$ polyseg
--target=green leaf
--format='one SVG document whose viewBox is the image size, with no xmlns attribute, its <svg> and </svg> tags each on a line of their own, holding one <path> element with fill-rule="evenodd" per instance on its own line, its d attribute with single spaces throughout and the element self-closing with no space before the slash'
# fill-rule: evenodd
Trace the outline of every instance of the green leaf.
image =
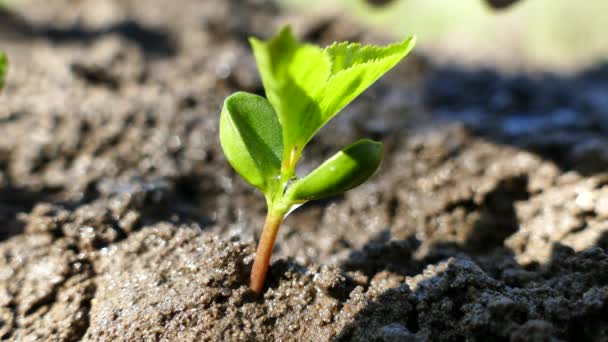
<svg viewBox="0 0 608 342">
<path fill-rule="evenodd" d="M 5 80 L 6 73 L 8 66 L 8 61 L 6 55 L 2 52 L 0 50 L 0 90 L 3 88 Z"/>
<path fill-rule="evenodd" d="M 284 147 L 283 160 L 289 160 L 294 147 L 297 153 L 301 152 L 308 138 L 305 137 L 322 125 L 322 119 L 320 109 L 317 102 L 313 98 L 315 91 L 320 92 L 330 72 L 330 68 L 322 49 L 316 46 L 299 43 L 293 36 L 289 27 L 286 27 L 269 42 L 264 42 L 254 38 L 250 40 L 268 99 L 277 113 L 283 131 Z"/>
<path fill-rule="evenodd" d="M 284 143 L 283 161 L 291 160 L 294 152 L 296 162 L 304 147 L 317 131 L 343 108 L 407 55 L 415 43 L 415 39 L 411 37 L 399 43 L 386 46 L 363 46 L 359 44 L 337 43 L 323 49 L 316 46 L 299 42 L 294 38 L 289 27 L 285 27 L 277 36 L 266 42 L 252 38 L 251 43 L 268 99 L 275 110 L 282 127 Z"/>
<path fill-rule="evenodd" d="M 330 158 L 304 178 L 298 180 L 291 185 L 286 192 L 285 197 L 290 203 L 302 203 L 311 200 L 319 199 L 339 194 L 355 187 L 366 181 L 378 168 L 383 157 L 382 144 L 368 139 L 362 139 L 350 145 Z"/>
<path fill-rule="evenodd" d="M 415 38 L 411 37 L 402 42 L 383 47 L 373 46 L 363 46 L 356 43 L 351 44 L 345 43 L 335 44 L 324 50 L 331 56 L 332 64 L 332 75 L 328 80 L 323 95 L 320 99 L 321 110 L 324 114 L 323 123 L 327 122 L 341 110 L 405 57 L 411 50 L 415 43 Z"/>
<path fill-rule="evenodd" d="M 220 118 L 220 142 L 227 159 L 232 166 L 245 180 L 265 193 L 270 189 L 272 181 L 278 178 L 280 171 L 282 150 L 283 148 L 280 125 L 275 112 L 270 104 L 265 98 L 245 92 L 237 92 L 227 98 L 224 103 Z"/>
</svg>

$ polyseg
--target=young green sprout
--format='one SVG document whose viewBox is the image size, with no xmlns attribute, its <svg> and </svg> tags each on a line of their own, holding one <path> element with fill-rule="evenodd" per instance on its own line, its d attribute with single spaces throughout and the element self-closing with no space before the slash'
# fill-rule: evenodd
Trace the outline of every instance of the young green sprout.
<svg viewBox="0 0 608 342">
<path fill-rule="evenodd" d="M 334 44 L 324 49 L 314 45 L 302 43 L 295 39 L 288 26 L 269 41 L 250 39 L 267 98 L 244 92 L 234 93 L 225 100 L 220 119 L 220 142 L 227 159 L 236 172 L 265 195 L 268 209 L 267 215 L 251 274 L 249 286 L 257 295 L 261 294 L 276 236 L 283 219 L 293 208 L 306 202 L 340 194 L 361 184 L 374 174 L 382 160 L 382 144 L 368 139 L 360 140 L 348 146 L 327 160 L 309 174 L 301 178 L 296 176 L 295 169 L 304 148 L 318 130 L 354 99 L 406 56 L 413 47 L 416 40 L 412 37 L 401 42 L 386 46 L 367 46 L 345 42 Z"/>
</svg>

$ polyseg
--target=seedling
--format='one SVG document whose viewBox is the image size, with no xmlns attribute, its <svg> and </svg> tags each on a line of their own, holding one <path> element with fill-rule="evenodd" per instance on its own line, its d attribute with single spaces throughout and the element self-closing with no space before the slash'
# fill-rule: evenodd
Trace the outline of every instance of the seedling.
<svg viewBox="0 0 608 342">
<path fill-rule="evenodd" d="M 225 100 L 220 119 L 220 142 L 229 163 L 246 181 L 258 189 L 265 195 L 268 211 L 251 274 L 250 287 L 257 295 L 261 294 L 276 236 L 283 220 L 289 212 L 305 202 L 339 194 L 355 187 L 367 180 L 379 167 L 383 155 L 381 143 L 366 139 L 360 140 L 348 146 L 327 160 L 309 174 L 301 178 L 296 176 L 295 168 L 305 146 L 318 131 L 343 108 L 407 55 L 416 42 L 413 36 L 401 42 L 386 46 L 367 46 L 349 42 L 336 43 L 324 49 L 317 46 L 299 42 L 292 34 L 290 27 L 286 27 L 269 41 L 262 41 L 255 38 L 250 39 L 267 98 L 244 92 L 234 93 Z"/>
<path fill-rule="evenodd" d="M 8 61 L 5 54 L 1 51 L 0 52 L 0 89 L 1 91 L 4 85 L 6 73 L 8 66 Z"/>
</svg>

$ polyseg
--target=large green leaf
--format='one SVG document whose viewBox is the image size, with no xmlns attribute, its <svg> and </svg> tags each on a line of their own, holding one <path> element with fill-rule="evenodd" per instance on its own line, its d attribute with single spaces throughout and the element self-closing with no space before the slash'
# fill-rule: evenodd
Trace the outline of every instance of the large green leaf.
<svg viewBox="0 0 608 342">
<path fill-rule="evenodd" d="M 266 193 L 272 181 L 276 179 L 280 172 L 282 151 L 283 147 L 281 133 L 281 127 L 272 106 L 265 98 L 245 92 L 237 92 L 226 99 L 220 117 L 220 142 L 227 159 L 234 169 L 249 183 Z"/>
<path fill-rule="evenodd" d="M 330 67 L 322 49 L 316 46 L 299 43 L 293 36 L 289 27 L 286 27 L 269 42 L 264 42 L 254 38 L 250 40 L 266 93 L 266 96 L 276 111 L 282 127 L 284 143 L 284 151 L 283 160 L 289 160 L 294 148 L 299 155 L 307 140 L 306 135 L 315 131 L 322 123 L 321 113 L 317 102 L 313 97 L 316 92 L 320 92 L 330 73 Z"/>
<path fill-rule="evenodd" d="M 286 200 L 291 203 L 302 203 L 311 200 L 319 199 L 339 194 L 355 187 L 366 181 L 378 168 L 381 162 L 383 154 L 382 148 L 382 144 L 368 139 L 362 139 L 350 145 L 333 156 L 305 177 L 294 182 L 288 189 L 285 195 Z"/>
<path fill-rule="evenodd" d="M 327 81 L 323 95 L 319 100 L 323 118 L 323 125 L 341 110 L 405 57 L 411 50 L 415 43 L 415 39 L 411 37 L 402 42 L 383 47 L 373 46 L 365 46 L 355 43 L 350 44 L 346 43 L 334 44 L 325 50 L 332 60 L 332 75 Z"/>
<path fill-rule="evenodd" d="M 5 80 L 6 73 L 8 65 L 8 61 L 5 54 L 4 53 L 0 51 L 0 90 L 3 88 Z"/>
<path fill-rule="evenodd" d="M 268 99 L 276 111 L 283 130 L 284 148 L 283 160 L 290 160 L 295 151 L 296 161 L 303 148 L 317 131 L 343 108 L 407 55 L 415 43 L 414 38 L 409 38 L 399 43 L 386 46 L 363 46 L 359 44 L 340 43 L 332 45 L 324 49 L 296 41 L 288 26 L 271 40 L 266 42 L 252 38 L 251 43 Z"/>
</svg>

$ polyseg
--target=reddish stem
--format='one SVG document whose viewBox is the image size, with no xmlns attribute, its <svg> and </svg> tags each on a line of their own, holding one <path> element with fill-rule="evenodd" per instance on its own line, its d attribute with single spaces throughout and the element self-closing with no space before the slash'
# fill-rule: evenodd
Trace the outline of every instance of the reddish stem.
<svg viewBox="0 0 608 342">
<path fill-rule="evenodd" d="M 262 293 L 266 276 L 269 266 L 270 259 L 277 234 L 280 226 L 283 220 L 284 215 L 273 215 L 269 213 L 266 219 L 261 238 L 259 242 L 250 278 L 250 283 L 249 285 L 252 291 L 258 296 Z"/>
</svg>

